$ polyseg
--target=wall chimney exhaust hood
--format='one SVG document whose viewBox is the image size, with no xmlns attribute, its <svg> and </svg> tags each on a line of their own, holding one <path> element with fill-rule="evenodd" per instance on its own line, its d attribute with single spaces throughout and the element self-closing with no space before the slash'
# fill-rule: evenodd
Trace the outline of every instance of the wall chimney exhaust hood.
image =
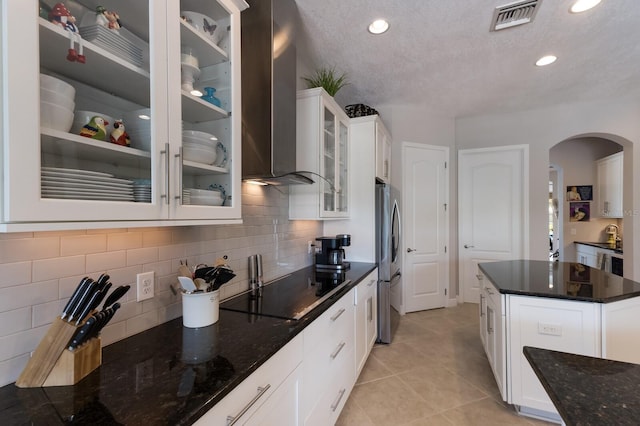
<svg viewBox="0 0 640 426">
<path fill-rule="evenodd" d="M 242 179 L 276 185 L 303 184 L 313 184 L 313 180 L 305 175 L 310 173 L 296 170 L 296 58 L 295 36 L 298 19 L 298 15 L 294 0 L 248 0 L 249 8 L 241 12 L 242 62 L 241 66 L 242 90 Z"/>
</svg>

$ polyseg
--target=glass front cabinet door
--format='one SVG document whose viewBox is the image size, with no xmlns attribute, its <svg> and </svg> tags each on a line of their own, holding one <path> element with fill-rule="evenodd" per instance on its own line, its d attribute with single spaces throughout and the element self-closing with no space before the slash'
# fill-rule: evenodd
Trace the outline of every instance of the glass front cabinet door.
<svg viewBox="0 0 640 426">
<path fill-rule="evenodd" d="M 240 121 L 231 111 L 240 107 L 240 48 L 239 13 L 247 4 L 240 0 L 196 1 L 116 0 L 20 1 L 2 0 L 2 157 L 3 161 L 2 230 L 85 228 L 119 226 L 233 222 L 240 220 Z"/>
</svg>

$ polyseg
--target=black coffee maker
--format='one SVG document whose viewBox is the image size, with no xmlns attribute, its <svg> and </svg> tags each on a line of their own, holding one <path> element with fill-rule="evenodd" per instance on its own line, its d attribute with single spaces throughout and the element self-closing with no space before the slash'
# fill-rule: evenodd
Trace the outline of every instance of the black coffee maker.
<svg viewBox="0 0 640 426">
<path fill-rule="evenodd" d="M 316 238 L 316 241 L 321 241 L 321 246 L 319 250 L 316 245 L 315 264 L 317 270 L 344 270 L 349 268 L 350 264 L 345 261 L 345 252 L 342 247 L 350 246 L 351 235 L 347 234 L 339 234 L 334 237 L 320 237 Z"/>
</svg>

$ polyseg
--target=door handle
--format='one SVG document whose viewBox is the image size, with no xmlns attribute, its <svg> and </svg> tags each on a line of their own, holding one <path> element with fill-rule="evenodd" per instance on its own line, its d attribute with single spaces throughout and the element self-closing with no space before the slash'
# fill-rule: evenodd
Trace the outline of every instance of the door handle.
<svg viewBox="0 0 640 426">
<path fill-rule="evenodd" d="M 417 250 L 418 249 L 407 248 L 407 253 L 410 253 Z"/>
<path fill-rule="evenodd" d="M 465 244 L 464 247 L 466 249 L 470 248 L 474 248 L 474 247 L 473 245 L 469 245 Z"/>
</svg>

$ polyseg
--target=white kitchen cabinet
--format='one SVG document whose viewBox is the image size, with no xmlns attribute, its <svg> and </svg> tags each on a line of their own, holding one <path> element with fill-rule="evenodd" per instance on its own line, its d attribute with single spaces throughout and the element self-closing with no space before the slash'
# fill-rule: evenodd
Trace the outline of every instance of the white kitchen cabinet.
<svg viewBox="0 0 640 426">
<path fill-rule="evenodd" d="M 479 281 L 480 297 L 480 332 L 481 340 L 498 386 L 501 396 L 505 401 L 507 398 L 507 389 L 506 380 L 507 376 L 506 367 L 506 323 L 505 316 L 506 312 L 505 303 L 505 296 L 500 293 L 489 280 L 485 280 L 482 274 L 478 273 L 477 277 Z"/>
<path fill-rule="evenodd" d="M 299 335 L 281 349 L 204 415 L 193 424 L 200 426 L 226 426 L 230 424 L 272 426 L 293 426 L 301 424 L 298 410 L 301 382 L 301 370 L 299 366 L 302 361 L 303 353 L 303 335 Z"/>
<path fill-rule="evenodd" d="M 231 114 L 240 110 L 240 11 L 248 5 L 242 0 L 220 0 L 201 2 L 193 0 L 171 1 L 80 0 L 63 2 L 77 19 L 76 23 L 84 37 L 82 44 L 85 63 L 67 60 L 70 32 L 37 15 L 37 0 L 16 1 L 2 0 L 2 130 L 3 176 L 0 230 L 9 231 L 221 223 L 236 223 L 241 220 L 240 179 L 240 114 Z M 40 72 L 60 79 L 75 87 L 75 111 L 92 111 L 124 121 L 131 131 L 131 148 L 107 142 L 84 137 L 66 130 L 61 120 L 47 121 L 45 108 L 41 108 Z M 221 143 L 215 165 L 183 160 L 182 128 L 214 134 Z M 216 106 L 181 89 L 181 50 L 190 49 L 199 60 L 200 76 L 194 88 L 215 87 L 222 106 Z M 123 27 L 117 34 L 108 33 L 127 46 L 114 51 L 115 42 L 107 43 L 92 38 L 89 27 L 95 24 L 95 8 L 98 4 L 118 12 Z M 219 45 L 180 18 L 182 10 L 197 11 L 215 19 L 218 25 L 229 30 Z M 191 205 L 183 196 L 183 188 L 210 188 L 224 188 L 228 198 L 223 206 Z M 146 179 L 151 185 L 151 200 L 131 199 L 131 180 Z M 149 130 L 139 131 L 139 115 L 146 115 Z M 46 0 L 42 4 L 50 6 L 57 2 Z M 77 41 L 73 46 L 79 54 L 80 49 Z M 112 184 L 109 189 L 98 181 Z"/>
<path fill-rule="evenodd" d="M 350 192 L 349 173 L 349 118 L 331 96 L 322 87 L 297 92 L 296 170 L 311 172 L 315 184 L 310 185 L 296 185 L 290 187 L 290 200 L 289 215 L 290 219 L 301 219 L 318 220 L 349 217 L 350 210 L 349 201 Z"/>
<path fill-rule="evenodd" d="M 617 153 L 603 158 L 596 161 L 597 171 L 597 181 L 596 190 L 597 210 L 596 214 L 601 217 L 616 218 L 623 218 L 623 152 Z"/>
<path fill-rule="evenodd" d="M 379 116 L 376 116 L 375 125 L 376 157 L 376 178 L 383 183 L 390 183 L 391 175 L 391 138 L 389 133 L 384 126 Z"/>
<path fill-rule="evenodd" d="M 356 371 L 356 377 L 359 375 L 368 357 L 377 337 L 377 289 L 378 271 L 376 269 L 359 283 L 356 287 L 356 295 L 355 299 L 356 303 L 356 315 L 355 320 L 356 324 L 355 335 L 355 349 Z"/>
<path fill-rule="evenodd" d="M 577 262 L 587 266 L 597 268 L 597 250 L 595 247 L 584 244 L 576 244 L 576 252 L 577 256 L 576 260 Z"/>
<path fill-rule="evenodd" d="M 640 312 L 640 297 L 636 297 L 612 303 L 602 304 L 602 357 L 608 359 L 638 364 L 640 364 L 640 327 L 638 324 L 638 312 Z M 618 280 L 610 280 L 609 286 L 620 286 L 624 285 L 624 281 Z"/>
<path fill-rule="evenodd" d="M 301 401 L 301 412 L 305 425 L 325 425 L 334 424 L 347 399 L 355 381 L 355 292 L 353 288 L 304 330 L 303 391 Z"/>
<path fill-rule="evenodd" d="M 523 345 L 595 357 L 600 357 L 601 314 L 600 304 L 539 297 L 509 295 L 508 353 L 510 368 L 510 398 L 508 402 L 518 406 L 524 414 L 540 411 L 548 413 L 557 413 L 556 409 L 523 354 Z"/>
</svg>

